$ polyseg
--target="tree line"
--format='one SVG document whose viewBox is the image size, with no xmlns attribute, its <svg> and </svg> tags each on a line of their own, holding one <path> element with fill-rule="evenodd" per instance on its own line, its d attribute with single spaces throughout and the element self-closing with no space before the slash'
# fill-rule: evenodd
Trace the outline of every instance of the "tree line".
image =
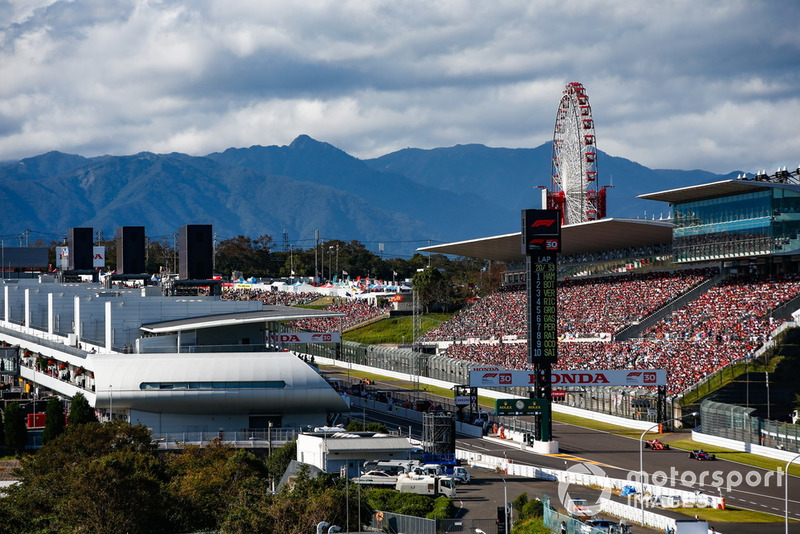
<svg viewBox="0 0 800 534">
<path fill-rule="evenodd" d="M 483 296 L 501 287 L 503 265 L 472 258 L 452 258 L 445 255 L 416 253 L 409 258 L 385 258 L 368 250 L 364 244 L 358 241 L 329 240 L 308 248 L 292 247 L 288 250 L 277 250 L 271 235 L 263 235 L 256 238 L 240 235 L 218 242 L 214 248 L 214 271 L 226 278 L 239 271 L 245 278 L 312 278 L 316 276 L 324 280 L 364 278 L 401 281 L 414 278 L 423 290 L 421 295 L 427 311 L 438 310 L 445 311 L 459 308 L 468 299 L 476 295 Z M 152 274 L 177 272 L 179 259 L 173 237 L 165 236 L 157 239 L 147 239 L 145 270 Z M 95 245 L 106 247 L 106 271 L 116 270 L 116 240 L 100 240 Z M 49 245 L 50 263 L 56 266 L 55 247 L 64 245 L 54 241 Z M 38 241 L 34 246 L 45 246 Z"/>
<path fill-rule="evenodd" d="M 214 247 L 214 267 L 216 272 L 228 278 L 235 270 L 247 276 L 272 278 L 291 277 L 293 271 L 297 277 L 313 277 L 319 275 L 330 281 L 334 276 L 354 279 L 358 277 L 387 280 L 403 280 L 412 276 L 419 270 L 431 267 L 451 272 L 462 277 L 467 272 L 475 274 L 487 265 L 484 260 L 465 258 L 452 259 L 444 255 L 416 253 L 409 258 L 386 258 L 369 250 L 359 241 L 326 240 L 320 242 L 318 246 L 304 248 L 292 245 L 288 250 L 276 246 L 271 235 L 266 234 L 253 238 L 241 235 L 218 242 Z M 147 239 L 145 268 L 148 273 L 177 272 L 179 259 L 177 245 L 172 236 L 164 236 L 157 238 Z M 112 271 L 116 269 L 116 240 L 98 240 L 94 245 L 106 247 L 105 270 Z M 58 241 L 51 241 L 48 245 L 38 240 L 32 246 L 48 246 L 50 265 L 56 266 L 55 248 L 64 244 Z"/>
<path fill-rule="evenodd" d="M 368 524 L 376 509 L 432 517 L 450 517 L 454 505 L 447 499 L 373 489 L 362 489 L 337 474 L 322 473 L 312 476 L 309 467 L 301 464 L 296 476 L 273 492 L 296 455 L 296 442 L 289 442 L 264 459 L 249 450 L 231 448 L 217 439 L 201 446 L 188 446 L 177 452 L 159 452 L 147 428 L 121 421 L 98 423 L 92 411 L 85 423 L 70 414 L 70 424 L 57 435 L 50 437 L 38 451 L 23 454 L 17 475 L 19 483 L 8 488 L 5 497 L 0 499 L 0 534 L 39 534 L 55 532 L 77 532 L 111 534 L 195 532 L 246 533 L 312 533 L 320 520 L 343 527 Z M 6 409 L 4 419 L 8 427 L 14 415 Z M 79 407 L 86 400 L 77 398 Z"/>
</svg>

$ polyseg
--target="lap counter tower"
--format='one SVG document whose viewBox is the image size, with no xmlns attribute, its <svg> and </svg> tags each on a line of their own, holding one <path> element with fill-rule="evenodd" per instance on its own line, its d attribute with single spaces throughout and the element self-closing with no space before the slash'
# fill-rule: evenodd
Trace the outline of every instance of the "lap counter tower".
<svg viewBox="0 0 800 534">
<path fill-rule="evenodd" d="M 557 254 L 561 249 L 561 210 L 552 209 L 536 210 L 522 210 L 522 251 L 526 256 L 526 275 L 528 310 L 528 360 L 533 366 L 536 379 L 531 398 L 541 399 L 549 407 L 552 401 L 551 380 L 552 364 L 557 361 Z M 551 410 L 547 409 L 535 418 L 535 440 L 543 442 L 551 442 L 552 434 Z"/>
</svg>

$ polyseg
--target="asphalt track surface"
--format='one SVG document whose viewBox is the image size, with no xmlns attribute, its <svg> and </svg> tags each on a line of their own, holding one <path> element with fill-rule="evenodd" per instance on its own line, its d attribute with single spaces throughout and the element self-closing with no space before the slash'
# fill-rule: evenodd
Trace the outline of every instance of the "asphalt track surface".
<svg viewBox="0 0 800 534">
<path fill-rule="evenodd" d="M 660 451 L 644 449 L 642 455 L 644 471 L 651 477 L 655 474 L 669 480 L 665 485 L 691 491 L 701 491 L 705 494 L 724 496 L 727 506 L 770 513 L 782 520 L 774 523 L 720 523 L 714 527 L 723 534 L 775 534 L 784 532 L 785 477 L 779 478 L 775 472 L 724 460 L 700 461 L 689 458 L 686 451 L 675 449 Z M 600 467 L 609 477 L 627 479 L 633 473 L 638 473 L 640 458 L 639 440 L 553 421 L 553 439 L 559 441 L 559 454 L 543 455 L 521 450 L 518 443 L 510 442 L 506 444 L 482 438 L 459 438 L 456 447 L 496 456 L 504 456 L 515 463 L 562 469 L 585 462 Z M 502 506 L 504 497 L 503 483 L 496 474 L 487 470 L 469 468 L 476 484 L 459 488 L 459 498 L 463 503 L 463 516 L 495 517 L 497 506 Z M 509 502 L 525 490 L 531 498 L 545 492 L 557 502 L 557 484 L 551 482 L 505 477 Z M 800 477 L 789 477 L 789 518 L 800 521 Z M 370 414 L 369 420 L 381 419 L 390 428 L 409 428 L 409 422 L 382 412 Z M 683 519 L 692 517 L 667 510 L 656 510 L 661 514 Z M 379 380 L 375 387 L 393 389 L 399 385 L 395 379 L 382 385 Z M 789 532 L 800 533 L 800 523 L 790 523 Z M 421 435 L 420 425 L 411 425 L 415 436 Z M 654 532 L 634 526 L 634 532 Z M 587 488 L 587 498 L 593 496 Z"/>
</svg>

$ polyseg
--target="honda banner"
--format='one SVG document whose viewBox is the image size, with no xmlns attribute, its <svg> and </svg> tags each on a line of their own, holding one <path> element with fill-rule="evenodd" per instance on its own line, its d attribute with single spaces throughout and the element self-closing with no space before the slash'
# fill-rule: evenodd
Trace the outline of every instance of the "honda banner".
<svg viewBox="0 0 800 534">
<path fill-rule="evenodd" d="M 666 370 L 661 369 L 655 370 L 589 370 L 585 371 L 569 370 L 552 370 L 551 375 L 551 385 L 559 387 L 580 386 L 658 386 L 667 384 L 667 377 Z M 533 386 L 535 382 L 535 373 L 531 371 L 508 370 L 498 367 L 481 367 L 470 369 L 470 387 L 522 387 Z"/>
<path fill-rule="evenodd" d="M 307 332 L 301 333 L 278 333 L 268 334 L 266 340 L 268 344 L 282 344 L 305 343 L 340 343 L 341 337 L 340 332 L 315 333 Z"/>
</svg>

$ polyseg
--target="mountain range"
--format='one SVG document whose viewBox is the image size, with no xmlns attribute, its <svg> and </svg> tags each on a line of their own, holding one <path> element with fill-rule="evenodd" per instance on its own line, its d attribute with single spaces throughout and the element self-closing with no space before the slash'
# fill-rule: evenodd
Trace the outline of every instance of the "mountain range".
<svg viewBox="0 0 800 534">
<path fill-rule="evenodd" d="M 212 224 L 219 241 L 242 234 L 253 238 L 269 233 L 280 247 L 284 231 L 293 246 L 311 248 L 317 229 L 322 239 L 359 240 L 376 253 L 383 242 L 386 256 L 408 255 L 429 242 L 453 241 L 519 231 L 519 210 L 542 207 L 538 186 L 549 186 L 551 142 L 532 149 L 492 148 L 476 144 L 426 150 L 410 148 L 362 161 L 331 145 L 302 134 L 287 146 L 232 148 L 203 156 L 143 153 L 133 155 L 86 157 L 55 152 L 0 164 L 0 198 L 5 216 L 0 219 L 0 236 L 12 242 L 26 230 L 47 242 L 63 237 L 70 227 L 92 227 L 110 237 L 118 226 L 145 226 L 147 237 L 172 236 L 183 224 Z M 704 171 L 652 170 L 626 159 L 598 153 L 599 185 L 613 185 L 608 194 L 608 217 L 661 217 L 670 211 L 667 205 L 635 199 L 638 194 L 709 182 L 737 175 L 736 171 L 724 176 Z"/>
</svg>

